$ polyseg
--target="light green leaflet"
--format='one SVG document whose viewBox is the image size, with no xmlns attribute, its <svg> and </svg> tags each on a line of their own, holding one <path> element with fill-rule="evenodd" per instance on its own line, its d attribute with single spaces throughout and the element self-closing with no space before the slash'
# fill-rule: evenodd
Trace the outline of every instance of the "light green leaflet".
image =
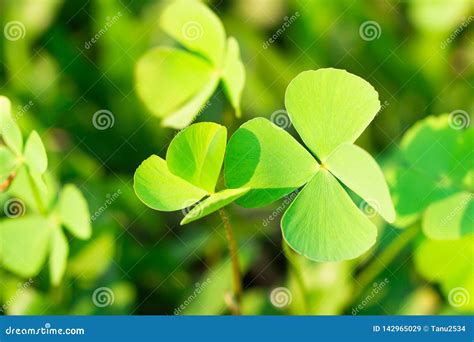
<svg viewBox="0 0 474 342">
<path fill-rule="evenodd" d="M 161 118 L 164 126 L 180 129 L 185 127 L 193 121 L 215 91 L 220 81 L 222 81 L 225 92 L 236 112 L 236 116 L 240 116 L 240 100 L 245 80 L 245 71 L 241 61 L 239 47 L 236 40 L 230 36 L 227 40 L 224 28 L 220 20 L 206 5 L 196 0 L 179 0 L 173 2 L 165 8 L 160 19 L 160 24 L 163 30 L 186 50 L 169 47 L 158 47 L 151 50 L 141 57 L 136 65 L 135 82 L 138 94 L 149 110 L 155 115 Z"/>
<path fill-rule="evenodd" d="M 430 281 L 440 283 L 442 291 L 448 299 L 448 303 L 457 310 L 466 312 L 474 310 L 474 302 L 472 299 L 474 295 L 474 265 L 472 255 L 474 243 L 474 234 L 469 234 L 457 240 L 447 241 L 440 241 L 425 239 L 420 246 L 416 249 L 415 258 L 415 265 L 423 277 Z"/>
<path fill-rule="evenodd" d="M 377 163 L 367 152 L 352 144 L 372 120 L 380 108 L 377 92 L 364 80 L 343 70 L 331 69 L 302 72 L 288 85 L 285 101 L 289 115 L 296 130 L 316 158 L 309 153 L 286 132 L 264 119 L 255 119 L 241 126 L 229 141 L 225 162 L 225 180 L 229 187 L 250 187 L 249 193 L 236 202 L 245 206 L 255 207 L 267 204 L 308 183 L 301 191 L 286 212 L 282 220 L 283 236 L 291 247 L 300 254 L 317 261 L 335 261 L 354 258 L 360 255 L 374 244 L 377 232 L 375 227 L 353 202 L 339 182 L 351 189 L 390 222 L 394 220 L 395 214 L 387 184 Z"/>
<path fill-rule="evenodd" d="M 473 182 L 474 170 L 472 162 L 472 146 L 474 146 L 474 129 L 470 127 L 463 129 L 455 129 L 449 125 L 450 116 L 445 114 L 438 116 L 431 116 L 415 124 L 405 135 L 402 141 L 398 164 L 394 173 L 392 185 L 397 211 L 399 216 L 398 225 L 405 226 L 422 216 L 422 227 L 425 234 L 432 239 L 457 239 L 474 231 L 474 200 L 473 196 L 474 186 Z"/>
<path fill-rule="evenodd" d="M 134 181 L 134 188 L 137 195 L 143 203 L 156 210 L 165 211 L 173 211 L 195 206 L 188 211 L 181 223 L 185 224 L 205 216 L 223 207 L 244 195 L 249 190 L 244 187 L 236 189 L 228 189 L 215 193 L 215 188 L 222 165 L 226 146 L 226 140 L 227 132 L 225 127 L 214 123 L 203 122 L 191 125 L 177 134 L 171 142 L 166 155 L 166 161 L 155 155 L 151 156 L 141 164 L 135 172 Z"/>
</svg>

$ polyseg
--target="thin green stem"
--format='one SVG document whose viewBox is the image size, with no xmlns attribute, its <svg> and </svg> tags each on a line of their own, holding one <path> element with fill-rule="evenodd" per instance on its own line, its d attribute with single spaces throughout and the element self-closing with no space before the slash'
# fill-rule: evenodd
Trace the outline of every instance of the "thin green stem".
<svg viewBox="0 0 474 342">
<path fill-rule="evenodd" d="M 418 233 L 418 222 L 405 229 L 391 242 L 389 246 L 382 251 L 359 275 L 356 282 L 358 287 L 354 294 L 354 298 L 358 297 L 367 286 L 368 284 L 373 282 L 380 273 L 384 270 Z"/>
<path fill-rule="evenodd" d="M 301 265 L 299 261 L 296 256 L 291 249 L 285 239 L 282 239 L 282 248 L 286 258 L 288 261 L 290 267 L 290 271 L 292 272 L 295 277 L 296 282 L 299 288 L 303 298 L 303 304 L 304 314 L 310 314 L 309 305 L 308 307 L 309 296 L 307 288 L 304 281 L 303 272 L 301 268 Z"/>
<path fill-rule="evenodd" d="M 234 307 L 231 308 L 232 313 L 236 315 L 240 315 L 240 311 L 243 292 L 242 285 L 242 280 L 241 276 L 239 260 L 238 255 L 238 248 L 237 243 L 235 239 L 232 227 L 228 216 L 223 208 L 218 211 L 223 222 L 224 227 L 226 231 L 226 235 L 228 242 L 228 246 L 231 260 L 232 268 L 232 272 L 233 292 L 235 303 Z"/>
<path fill-rule="evenodd" d="M 41 201 L 41 196 L 33 178 L 29 172 L 28 173 L 28 178 L 33 195 L 37 204 L 38 209 L 41 214 L 44 215 L 46 214 L 46 209 L 44 205 L 42 199 Z"/>
</svg>

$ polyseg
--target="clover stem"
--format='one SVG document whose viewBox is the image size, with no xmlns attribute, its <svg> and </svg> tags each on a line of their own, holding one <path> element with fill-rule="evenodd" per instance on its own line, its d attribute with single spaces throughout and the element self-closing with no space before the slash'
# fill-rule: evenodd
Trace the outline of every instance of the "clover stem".
<svg viewBox="0 0 474 342">
<path fill-rule="evenodd" d="M 309 299 L 308 292 L 307 288 L 304 281 L 303 274 L 300 263 L 296 255 L 292 251 L 285 239 L 282 239 L 282 248 L 284 252 L 285 256 L 289 263 L 290 271 L 294 274 L 296 282 L 299 288 L 303 298 L 303 306 L 304 314 L 309 314 L 310 312 L 308 304 Z"/>
<path fill-rule="evenodd" d="M 28 173 L 28 178 L 32 191 L 34 197 L 38 207 L 39 212 L 43 215 L 46 213 L 46 210 L 41 198 L 38 187 L 36 185 L 33 178 L 29 172 Z"/>
<path fill-rule="evenodd" d="M 235 306 L 232 310 L 234 315 L 240 315 L 240 311 L 242 296 L 242 282 L 239 262 L 238 253 L 238 248 L 230 221 L 226 212 L 223 208 L 218 211 L 222 220 L 226 233 L 232 266 L 232 271 L 233 291 L 235 302 Z"/>
<path fill-rule="evenodd" d="M 368 285 L 369 283 L 373 282 L 378 275 L 383 271 L 408 244 L 418 233 L 419 222 L 417 222 L 406 228 L 391 242 L 389 246 L 382 251 L 359 275 L 356 282 L 358 286 L 352 298 L 357 298 Z"/>
</svg>

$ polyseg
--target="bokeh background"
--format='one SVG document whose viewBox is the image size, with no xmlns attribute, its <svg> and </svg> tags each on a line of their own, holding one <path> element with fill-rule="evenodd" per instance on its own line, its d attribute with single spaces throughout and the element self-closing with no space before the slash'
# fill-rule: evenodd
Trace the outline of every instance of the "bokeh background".
<svg viewBox="0 0 474 342">
<path fill-rule="evenodd" d="M 0 8 L 0 94 L 10 97 L 24 133 L 36 129 L 46 143 L 52 176 L 62 183 L 75 182 L 87 199 L 93 219 L 93 237 L 87 241 L 70 240 L 71 251 L 65 278 L 57 288 L 49 284 L 47 267 L 33 279 L 23 279 L 0 268 L 0 305 L 4 314 L 225 314 L 229 312 L 226 300 L 231 289 L 230 267 L 224 229 L 218 215 L 212 215 L 184 227 L 179 226 L 183 213 L 160 213 L 147 208 L 133 193 L 133 174 L 138 165 L 151 154 L 163 155 L 175 131 L 160 126 L 160 121 L 147 111 L 134 90 L 134 66 L 139 57 L 153 46 L 175 43 L 159 29 L 158 18 L 166 1 L 138 0 L 1 0 Z M 364 1 L 346 0 L 220 0 L 207 3 L 222 20 L 227 32 L 239 41 L 247 75 L 242 107 L 243 117 L 238 120 L 219 89 L 198 121 L 214 121 L 226 125 L 231 133 L 247 119 L 260 116 L 270 118 L 273 113 L 284 109 L 284 92 L 290 80 L 303 70 L 331 67 L 345 69 L 366 79 L 379 91 L 382 109 L 357 143 L 383 163 L 398 149 L 400 140 L 409 127 L 426 116 L 459 110 L 474 113 L 474 89 L 473 2 L 461 0 Z M 282 248 L 279 214 L 288 202 L 281 201 L 265 208 L 248 210 L 231 205 L 228 209 L 239 244 L 244 277 L 243 314 L 455 314 L 460 312 L 436 283 L 425 280 L 416 269 L 413 256 L 424 237 L 416 223 L 403 231 L 374 218 L 380 230 L 376 246 L 358 259 L 336 263 L 313 263 L 293 255 L 301 269 L 307 289 L 307 299 L 303 300 L 293 272 Z M 105 130 L 93 124 L 93 115 L 101 109 L 113 113 Z M 13 21 L 21 22 L 19 35 L 7 40 L 6 26 Z M 108 289 L 106 305 L 97 305 L 93 293 L 102 288 Z M 469 247 L 466 257 L 473 260 L 474 249 Z"/>
</svg>

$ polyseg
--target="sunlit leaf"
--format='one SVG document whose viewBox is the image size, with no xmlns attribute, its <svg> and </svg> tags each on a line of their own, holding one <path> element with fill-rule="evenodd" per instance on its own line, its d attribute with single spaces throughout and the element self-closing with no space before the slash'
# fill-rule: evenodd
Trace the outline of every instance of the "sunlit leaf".
<svg viewBox="0 0 474 342">
<path fill-rule="evenodd" d="M 40 270 L 46 258 L 49 245 L 50 227 L 47 220 L 38 216 L 27 216 L 16 218 L 8 218 L 0 221 L 0 240 L 2 244 L 1 263 L 7 269 L 23 277 L 31 277 L 36 275 Z"/>
<path fill-rule="evenodd" d="M 41 174 L 46 171 L 48 162 L 45 148 L 41 139 L 37 132 L 33 131 L 28 138 L 25 145 L 24 154 L 25 159 L 27 164 L 30 169 L 35 171 Z"/>
<path fill-rule="evenodd" d="M 243 196 L 250 189 L 246 188 L 241 189 L 226 189 L 211 195 L 195 206 L 188 212 L 181 222 L 182 225 L 186 224 L 199 219 L 209 214 L 218 210 L 239 198 Z"/>
<path fill-rule="evenodd" d="M 199 123 L 190 126 L 178 133 L 172 141 L 169 146 L 166 157 L 166 161 L 169 171 L 196 186 L 207 191 L 209 193 L 213 193 L 220 173 L 225 152 L 227 132 L 225 127 L 214 123 Z"/>
<path fill-rule="evenodd" d="M 199 1 L 193 0 L 178 0 L 166 7 L 160 19 L 160 23 L 163 30 L 186 48 L 199 54 L 210 60 L 215 65 L 220 65 L 223 59 L 225 50 L 225 31 L 221 22 L 217 16 L 205 5 Z"/>
<path fill-rule="evenodd" d="M 317 171 L 319 167 L 316 159 L 300 145 L 289 133 L 263 118 L 256 118 L 245 123 L 235 132 L 229 141 L 225 159 L 225 177 L 226 185 L 230 188 L 248 187 L 252 189 L 270 189 L 279 189 L 277 194 L 281 196 L 306 183 Z M 246 201 L 244 196 L 239 203 L 245 206 Z"/>
<path fill-rule="evenodd" d="M 141 164 L 135 172 L 134 181 L 134 188 L 137 195 L 143 203 L 156 210 L 167 211 L 172 211 L 181 209 L 187 207 L 203 198 L 206 194 L 206 191 L 195 186 L 170 172 L 165 161 L 156 155 L 152 155 Z"/>
<path fill-rule="evenodd" d="M 363 79 L 344 70 L 330 68 L 303 72 L 291 81 L 286 91 L 285 102 L 288 113 L 294 126 L 307 146 L 324 162 L 331 152 L 342 143 L 353 143 L 360 135 L 374 118 L 380 107 L 377 93 L 373 87 Z"/>
<path fill-rule="evenodd" d="M 7 179 L 16 168 L 18 164 L 18 162 L 17 158 L 8 148 L 4 146 L 0 146 L 0 184 Z"/>
<path fill-rule="evenodd" d="M 320 170 L 298 195 L 287 210 L 282 219 L 282 230 L 284 238 L 295 251 L 315 261 L 337 261 L 355 258 L 369 249 L 375 243 L 377 229 L 370 221 L 357 207 L 334 177 L 327 170 Z"/>
<path fill-rule="evenodd" d="M 236 112 L 237 117 L 241 117 L 240 101 L 245 82 L 245 69 L 240 57 L 240 52 L 238 43 L 234 37 L 229 37 L 227 44 L 227 49 L 225 63 L 222 76 L 223 83 L 225 92 Z"/>
<path fill-rule="evenodd" d="M 74 184 L 69 184 L 64 186 L 59 196 L 59 215 L 60 215 L 62 224 L 76 237 L 82 239 L 88 239 L 91 235 L 90 214 L 87 202 L 78 188 Z"/>
<path fill-rule="evenodd" d="M 50 243 L 49 267 L 50 271 L 50 275 L 51 283 L 56 286 L 59 285 L 63 277 L 66 267 L 67 259 L 69 251 L 69 247 L 68 242 L 60 226 L 54 226 L 51 232 Z"/>
<path fill-rule="evenodd" d="M 439 201 L 435 202 L 429 206 L 423 215 L 422 226 L 424 232 L 429 238 L 442 240 L 457 239 L 463 236 L 474 232 L 474 198 L 472 193 L 465 192 L 461 192 Z"/>
<path fill-rule="evenodd" d="M 17 155 L 21 155 L 23 148 L 23 140 L 22 135 L 20 129 L 15 121 L 11 115 L 11 103 L 9 99 L 3 96 L 0 96 L 0 135 L 3 140 L 8 147 Z"/>
<path fill-rule="evenodd" d="M 358 146 L 351 144 L 342 144 L 327 159 L 326 164 L 329 170 L 343 183 L 361 197 L 378 212 L 380 213 L 383 218 L 389 222 L 393 222 L 395 218 L 395 210 L 390 195 L 388 187 L 381 169 L 371 155 Z"/>
</svg>

